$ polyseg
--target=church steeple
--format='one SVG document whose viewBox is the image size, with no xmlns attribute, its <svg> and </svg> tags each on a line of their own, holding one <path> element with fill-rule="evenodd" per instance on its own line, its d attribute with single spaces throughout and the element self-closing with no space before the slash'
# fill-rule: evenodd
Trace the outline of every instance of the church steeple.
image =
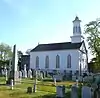
<svg viewBox="0 0 100 98">
<path fill-rule="evenodd" d="M 80 35 L 81 33 L 81 29 L 80 24 L 81 20 L 79 20 L 78 16 L 76 16 L 74 21 L 73 22 L 73 35 Z"/>
<path fill-rule="evenodd" d="M 71 42 L 74 43 L 82 42 L 83 40 L 83 36 L 81 34 L 81 28 L 80 23 L 81 21 L 78 16 L 76 16 L 73 22 L 73 36 L 71 36 Z"/>
</svg>

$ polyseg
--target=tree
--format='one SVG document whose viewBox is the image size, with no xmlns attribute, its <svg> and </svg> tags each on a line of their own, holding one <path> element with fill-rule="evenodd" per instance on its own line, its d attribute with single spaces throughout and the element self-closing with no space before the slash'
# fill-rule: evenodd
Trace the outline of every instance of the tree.
<svg viewBox="0 0 100 98">
<path fill-rule="evenodd" d="M 9 59 L 12 58 L 12 50 L 10 46 L 4 43 L 0 43 L 0 67 L 2 65 L 3 67 L 6 63 L 6 65 L 9 65 Z"/>
<path fill-rule="evenodd" d="M 89 46 L 90 51 L 91 49 L 92 55 L 94 55 L 96 59 L 95 60 L 96 67 L 98 65 L 99 68 L 100 66 L 99 67 L 100 59 L 100 19 L 97 19 L 99 20 L 88 22 L 90 23 L 86 24 L 85 30 L 85 34 L 89 37 L 87 37 L 87 41 Z"/>
<path fill-rule="evenodd" d="M 23 55 L 22 51 L 17 51 L 18 58 L 18 62 L 19 70 L 21 70 L 21 56 Z"/>
<path fill-rule="evenodd" d="M 18 58 L 22 58 L 20 57 L 23 55 L 22 51 L 17 51 Z"/>
<path fill-rule="evenodd" d="M 4 43 L 1 43 L 0 46 L 0 60 L 4 60 L 5 61 L 12 57 L 12 50 L 10 46 Z"/>
<path fill-rule="evenodd" d="M 30 55 L 30 53 L 31 49 L 27 49 L 26 52 L 26 54 Z"/>
</svg>

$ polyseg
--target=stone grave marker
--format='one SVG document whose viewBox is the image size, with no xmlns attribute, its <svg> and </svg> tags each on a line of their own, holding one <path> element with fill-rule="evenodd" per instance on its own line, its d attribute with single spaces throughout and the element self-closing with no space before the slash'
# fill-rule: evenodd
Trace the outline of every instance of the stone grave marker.
<svg viewBox="0 0 100 98">
<path fill-rule="evenodd" d="M 27 93 L 31 94 L 33 91 L 32 87 L 28 87 L 27 89 Z"/>
<path fill-rule="evenodd" d="M 14 82 L 12 78 L 11 81 L 11 90 L 13 90 L 14 83 L 12 82 Z"/>
<path fill-rule="evenodd" d="M 8 80 L 7 73 L 7 69 L 5 65 L 4 70 L 6 81 Z"/>
<path fill-rule="evenodd" d="M 78 98 L 78 87 L 75 85 L 74 84 L 71 88 L 71 98 Z"/>
<path fill-rule="evenodd" d="M 59 98 L 64 98 L 65 96 L 65 86 L 56 86 L 56 97 Z"/>
<path fill-rule="evenodd" d="M 62 81 L 63 80 L 63 76 L 61 75 L 53 75 L 53 79 L 56 78 L 56 81 Z"/>
<path fill-rule="evenodd" d="M 34 93 L 38 91 L 36 90 L 37 88 L 37 73 L 38 73 L 36 69 L 35 74 L 35 81 L 33 87 L 33 91 Z"/>
<path fill-rule="evenodd" d="M 19 71 L 19 78 L 22 78 L 22 71 Z"/>
<path fill-rule="evenodd" d="M 72 77 L 72 81 L 76 81 L 76 76 L 74 74 Z"/>
<path fill-rule="evenodd" d="M 83 77 L 82 76 L 78 76 L 78 79 L 81 83 L 83 79 Z"/>
<path fill-rule="evenodd" d="M 78 82 L 79 82 L 77 78 L 76 80 L 76 85 L 78 88 Z"/>
<path fill-rule="evenodd" d="M 40 75 L 42 80 L 43 80 L 43 73 L 41 71 Z"/>
<path fill-rule="evenodd" d="M 56 78 L 54 78 L 54 84 L 56 87 Z"/>
<path fill-rule="evenodd" d="M 25 63 L 23 73 L 23 78 L 27 78 L 27 74 L 26 65 Z"/>
<path fill-rule="evenodd" d="M 82 98 L 92 98 L 92 95 L 91 88 L 86 86 L 83 86 L 82 89 Z"/>
<path fill-rule="evenodd" d="M 28 78 L 32 78 L 32 72 L 30 68 L 28 71 Z"/>
<path fill-rule="evenodd" d="M 1 75 L 4 76 L 4 71 L 5 70 L 1 69 Z"/>
</svg>

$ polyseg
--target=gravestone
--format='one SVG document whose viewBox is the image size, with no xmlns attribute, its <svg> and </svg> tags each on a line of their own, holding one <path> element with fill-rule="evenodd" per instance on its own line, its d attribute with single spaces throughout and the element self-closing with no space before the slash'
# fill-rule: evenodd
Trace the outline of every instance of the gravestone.
<svg viewBox="0 0 100 98">
<path fill-rule="evenodd" d="M 35 69 L 32 69 L 32 76 L 35 77 Z"/>
<path fill-rule="evenodd" d="M 21 82 L 22 78 L 22 73 L 23 72 L 19 71 L 19 82 Z"/>
<path fill-rule="evenodd" d="M 64 98 L 65 96 L 65 86 L 56 86 L 56 97 L 59 98 Z"/>
<path fill-rule="evenodd" d="M 13 49 L 13 53 L 12 64 L 12 68 L 10 72 L 10 74 L 8 78 L 7 84 L 10 84 L 11 78 L 14 82 L 14 84 L 18 83 L 16 82 L 19 81 L 19 73 L 17 68 L 18 66 L 17 67 L 18 61 L 17 52 L 16 45 L 14 45 Z"/>
<path fill-rule="evenodd" d="M 8 78 L 7 75 L 7 70 L 6 65 L 4 68 L 4 72 L 6 80 L 6 82 Z"/>
<path fill-rule="evenodd" d="M 32 72 L 30 68 L 28 71 L 28 78 L 32 78 Z"/>
<path fill-rule="evenodd" d="M 27 75 L 26 64 L 24 65 L 23 76 L 25 78 L 27 78 Z"/>
<path fill-rule="evenodd" d="M 22 73 L 23 72 L 19 71 L 19 78 L 22 78 Z"/>
<path fill-rule="evenodd" d="M 76 80 L 76 85 L 78 88 L 78 82 L 79 82 L 77 78 Z"/>
<path fill-rule="evenodd" d="M 27 89 L 27 93 L 31 94 L 33 91 L 32 87 L 28 87 Z"/>
<path fill-rule="evenodd" d="M 41 71 L 43 72 L 43 78 L 45 78 L 45 71 Z"/>
<path fill-rule="evenodd" d="M 36 91 L 37 87 L 37 69 L 35 72 L 35 81 L 33 87 L 33 91 L 34 93 L 38 91 Z"/>
<path fill-rule="evenodd" d="M 56 78 L 54 78 L 54 84 L 56 87 Z"/>
<path fill-rule="evenodd" d="M 61 75 L 53 75 L 53 81 L 55 77 L 56 79 L 56 81 L 62 81 L 63 80 L 63 76 Z"/>
<path fill-rule="evenodd" d="M 72 81 L 76 81 L 76 76 L 74 74 L 72 77 Z"/>
<path fill-rule="evenodd" d="M 1 76 L 4 76 L 4 71 L 5 70 L 1 69 Z"/>
<path fill-rule="evenodd" d="M 91 88 L 86 86 L 83 86 L 82 89 L 82 98 L 92 98 L 92 95 Z"/>
<path fill-rule="evenodd" d="M 83 77 L 82 76 L 78 76 L 78 79 L 81 83 L 83 79 Z"/>
<path fill-rule="evenodd" d="M 14 82 L 13 84 L 13 79 L 11 79 L 11 90 L 13 90 Z"/>
<path fill-rule="evenodd" d="M 78 87 L 75 85 L 74 84 L 71 88 L 71 98 L 78 98 Z"/>
<path fill-rule="evenodd" d="M 42 80 L 43 80 L 43 73 L 41 71 L 40 75 Z"/>
</svg>

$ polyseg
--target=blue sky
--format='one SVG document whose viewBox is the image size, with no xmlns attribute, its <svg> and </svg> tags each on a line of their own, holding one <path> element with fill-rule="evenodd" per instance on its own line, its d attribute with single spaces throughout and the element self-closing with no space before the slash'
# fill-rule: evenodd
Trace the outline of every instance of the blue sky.
<svg viewBox="0 0 100 98">
<path fill-rule="evenodd" d="M 12 46 L 15 44 L 17 45 L 18 49 L 23 51 L 24 53 L 27 49 L 32 48 L 33 48 L 39 43 L 48 43 L 61 42 L 70 41 L 70 37 L 72 34 L 72 30 L 73 25 L 72 22 L 77 14 L 78 16 L 82 21 L 81 26 L 82 24 L 82 30 L 84 30 L 84 25 L 90 21 L 100 17 L 100 8 L 99 3 L 100 5 L 100 0 L 0 0 L 0 42 L 4 42 Z"/>
</svg>

